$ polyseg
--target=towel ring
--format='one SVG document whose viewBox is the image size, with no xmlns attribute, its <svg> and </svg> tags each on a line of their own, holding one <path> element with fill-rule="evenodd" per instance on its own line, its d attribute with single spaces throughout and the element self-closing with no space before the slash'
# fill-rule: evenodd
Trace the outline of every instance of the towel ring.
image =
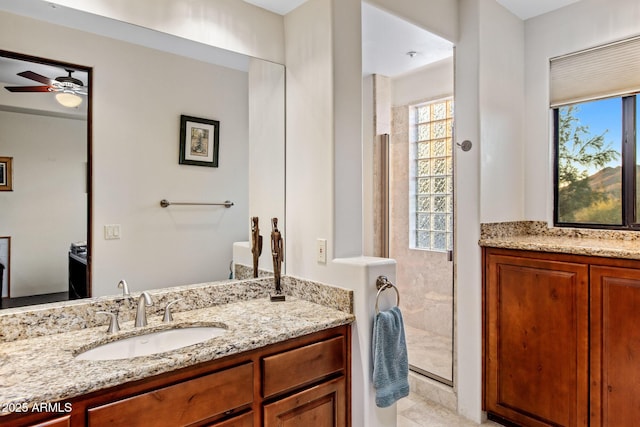
<svg viewBox="0 0 640 427">
<path fill-rule="evenodd" d="M 377 315 L 379 312 L 379 298 L 382 292 L 387 289 L 391 288 L 395 290 L 396 294 L 396 306 L 399 306 L 400 302 L 400 297 L 398 288 L 394 285 L 384 276 L 380 276 L 377 278 L 376 285 L 378 291 L 376 295 L 375 311 Z"/>
</svg>

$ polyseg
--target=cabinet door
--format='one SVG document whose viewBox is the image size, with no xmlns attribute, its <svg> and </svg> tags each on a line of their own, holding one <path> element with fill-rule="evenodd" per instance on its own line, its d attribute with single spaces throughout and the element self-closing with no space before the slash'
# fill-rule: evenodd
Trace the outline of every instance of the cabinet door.
<svg viewBox="0 0 640 427">
<path fill-rule="evenodd" d="M 591 274 L 591 425 L 617 427 L 637 426 L 640 418 L 640 269 L 592 266 Z"/>
<path fill-rule="evenodd" d="M 345 378 L 341 377 L 300 392 L 288 397 L 264 406 L 264 427 L 298 427 L 303 426 L 312 427 L 343 427 L 347 426 L 345 395 Z"/>
<path fill-rule="evenodd" d="M 588 267 L 583 264 L 513 256 L 490 254 L 486 257 L 485 291 L 485 410 L 524 426 L 586 426 L 588 417 Z"/>
</svg>

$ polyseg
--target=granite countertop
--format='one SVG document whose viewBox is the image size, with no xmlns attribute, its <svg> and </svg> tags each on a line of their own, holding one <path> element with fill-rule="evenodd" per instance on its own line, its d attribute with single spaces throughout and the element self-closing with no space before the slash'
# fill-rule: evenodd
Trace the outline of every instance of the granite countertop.
<svg viewBox="0 0 640 427">
<path fill-rule="evenodd" d="M 73 357 L 80 352 L 109 341 L 149 331 L 168 328 L 161 321 L 161 316 L 154 314 L 148 316 L 149 326 L 135 329 L 131 320 L 121 321 L 121 331 L 115 334 L 107 334 L 106 329 L 109 320 L 103 317 L 104 324 L 98 327 L 86 327 L 70 331 L 10 340 L 0 345 L 0 404 L 38 404 L 61 401 L 95 391 L 254 349 L 329 328 L 352 323 L 355 319 L 352 312 L 338 309 L 291 296 L 284 302 L 271 302 L 268 297 L 260 297 L 191 310 L 173 313 L 175 327 L 182 325 L 202 325 L 223 326 L 227 329 L 225 333 L 208 341 L 168 352 L 122 360 L 100 361 L 80 361 Z"/>
<path fill-rule="evenodd" d="M 531 221 L 483 224 L 481 230 L 480 246 L 488 247 L 583 255 L 627 259 L 640 259 L 640 233 L 635 231 L 605 230 L 570 228 L 549 228 L 545 222 Z"/>
</svg>

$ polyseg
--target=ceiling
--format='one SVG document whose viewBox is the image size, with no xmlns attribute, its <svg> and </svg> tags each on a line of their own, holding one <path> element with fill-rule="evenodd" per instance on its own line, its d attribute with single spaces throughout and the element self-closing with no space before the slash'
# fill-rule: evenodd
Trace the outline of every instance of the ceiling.
<svg viewBox="0 0 640 427">
<path fill-rule="evenodd" d="M 453 56 L 453 44 L 448 41 L 404 20 L 366 3 L 362 4 L 362 69 L 364 75 L 375 74 L 394 77 L 416 70 Z"/>
<path fill-rule="evenodd" d="M 396 16 L 375 7 L 365 1 L 362 6 L 363 60 L 363 73 L 368 74 L 375 73 L 392 77 L 404 74 L 451 56 L 453 51 L 453 44 Z M 522 20 L 562 7 L 580 0 L 496 0 Z M 282 15 L 286 14 L 302 4 L 307 0 L 244 0 L 247 2 Z M 47 20 L 52 11 L 44 2 L 26 2 L 25 8 L 32 3 L 37 10 L 12 10 L 8 7 L 4 8 L 15 13 L 24 14 Z M 123 38 L 131 40 L 135 38 L 130 30 L 122 25 L 117 34 L 123 34 Z M 0 4 L 9 3 L 14 8 L 23 3 L 1 0 Z M 97 23 L 87 21 L 87 25 L 95 32 Z M 9 82 L 11 77 L 2 74 L 0 81 Z M 68 18 L 77 24 L 78 20 L 76 16 L 69 16 Z M 167 45 L 172 44 L 164 40 L 162 44 L 165 50 Z M 184 55 L 186 50 L 182 45 L 179 52 Z M 193 57 L 202 57 L 201 52 L 197 52 Z M 242 66 L 230 66 L 241 70 Z M 410 57 L 407 52 L 416 52 Z M 58 20 L 61 11 L 57 9 Z M 11 71 L 12 77 L 16 78 L 15 73 Z M 17 80 L 14 84 L 20 84 Z"/>
<path fill-rule="evenodd" d="M 306 1 L 307 0 L 244 0 L 244 1 L 281 15 L 284 15 L 288 13 L 293 10 Z"/>
<path fill-rule="evenodd" d="M 363 62 L 363 74 L 379 74 L 391 77 L 402 75 L 452 56 L 453 52 L 453 44 L 421 28 L 363 1 L 362 6 Z M 565 6 L 580 0 L 495 0 L 521 19 L 525 20 Z M 247 2 L 281 15 L 285 15 L 305 2 L 307 0 L 243 0 Z M 407 52 L 416 52 L 414 56 L 409 56 Z"/>
<path fill-rule="evenodd" d="M 576 2 L 580 0 L 496 0 L 515 15 L 524 20 L 555 10 Z M 307 0 L 244 0 L 244 1 L 279 14 L 283 16 L 296 8 Z"/>
<path fill-rule="evenodd" d="M 561 8 L 580 0 L 495 0 L 509 10 L 515 15 L 524 20 Z"/>
</svg>

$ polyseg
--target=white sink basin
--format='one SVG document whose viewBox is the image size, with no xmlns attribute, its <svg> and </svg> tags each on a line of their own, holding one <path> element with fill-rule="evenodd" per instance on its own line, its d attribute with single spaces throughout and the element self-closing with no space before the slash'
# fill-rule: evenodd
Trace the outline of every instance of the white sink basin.
<svg viewBox="0 0 640 427">
<path fill-rule="evenodd" d="M 197 326 L 199 327 L 185 327 L 158 331 L 122 339 L 104 344 L 91 349 L 77 355 L 75 359 L 82 360 L 114 360 L 131 358 L 165 352 L 181 348 L 203 342 L 223 334 L 227 329 L 220 327 Z"/>
</svg>

